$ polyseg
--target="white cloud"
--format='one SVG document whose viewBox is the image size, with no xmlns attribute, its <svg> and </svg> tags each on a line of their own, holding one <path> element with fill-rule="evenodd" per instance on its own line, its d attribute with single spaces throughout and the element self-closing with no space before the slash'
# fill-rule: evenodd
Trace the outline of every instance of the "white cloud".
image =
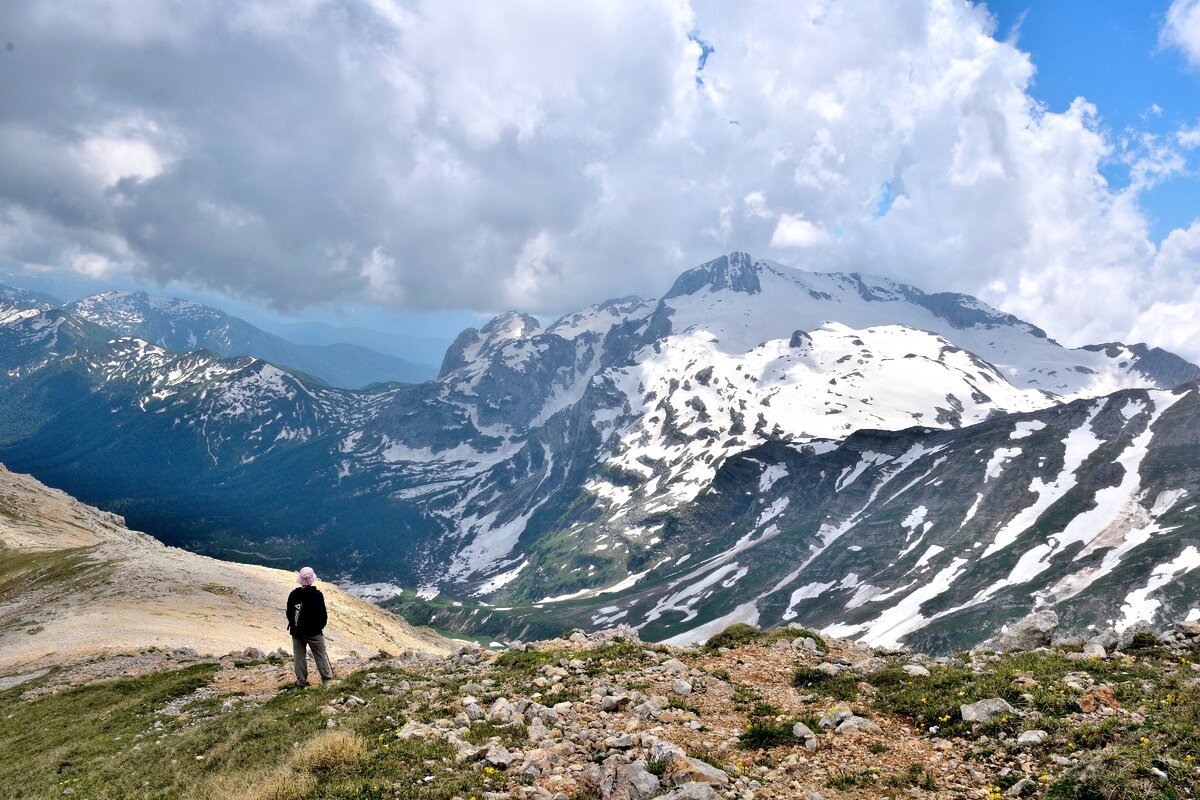
<svg viewBox="0 0 1200 800">
<path fill-rule="evenodd" d="M 1200 67 L 1200 0 L 1173 0 L 1167 12 L 1163 28 L 1160 33 L 1163 42 L 1180 50 L 1194 67 Z"/>
<path fill-rule="evenodd" d="M 769 245 L 774 248 L 806 248 L 827 243 L 830 239 L 829 234 L 822 228 L 799 216 L 784 213 L 780 215 Z"/>
<path fill-rule="evenodd" d="M 852 4 L 813 0 L 732 5 L 714 0 L 617 0 L 589 5 L 533 0 L 462 5 L 432 0 L 308 0 L 293 5 L 215 0 L 169 5 L 143 0 L 60 0 L 32 7 L 13 26 L 24 33 L 0 74 L 6 107 L 0 137 L 0 255 L 28 264 L 123 269 L 261 298 L 283 307 L 358 299 L 417 308 L 510 306 L 545 314 L 632 292 L 658 294 L 680 270 L 735 247 L 815 270 L 860 269 L 939 289 L 971 292 L 1041 325 L 1066 343 L 1148 337 L 1193 306 L 1196 252 L 1168 239 L 1160 251 L 1138 202 L 1142 191 L 1188 168 L 1196 133 L 1114 140 L 1104 132 L 1103 112 L 1082 99 L 1057 114 L 1029 96 L 1035 65 L 1014 43 L 996 41 L 986 8 L 961 0 L 881 0 Z M 1174 3 L 1167 25 L 1188 31 L 1198 3 Z M 1130 186 L 1110 186 L 1102 170 L 1117 162 L 1130 168 Z M 1169 292 L 1154 277 L 1179 260 Z M 700 73 L 698 36 L 715 47 Z M 30 53 L 73 66 L 44 71 Z M 1200 343 L 1184 336 L 1188 356 L 1200 359 Z M 886 184 L 891 205 L 878 206 Z"/>
</svg>

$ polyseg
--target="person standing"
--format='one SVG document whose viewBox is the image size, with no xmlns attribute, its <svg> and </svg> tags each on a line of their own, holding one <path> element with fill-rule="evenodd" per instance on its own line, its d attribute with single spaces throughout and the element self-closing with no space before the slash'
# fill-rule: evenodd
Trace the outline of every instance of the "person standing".
<svg viewBox="0 0 1200 800">
<path fill-rule="evenodd" d="M 292 637 L 296 685 L 299 689 L 308 685 L 306 647 L 310 650 L 323 684 L 327 685 L 334 679 L 327 654 L 323 633 L 327 620 L 327 612 L 322 592 L 315 585 L 317 578 L 313 569 L 304 566 L 297 574 L 298 587 L 289 594 L 285 611 L 288 622 L 288 629 Z"/>
</svg>

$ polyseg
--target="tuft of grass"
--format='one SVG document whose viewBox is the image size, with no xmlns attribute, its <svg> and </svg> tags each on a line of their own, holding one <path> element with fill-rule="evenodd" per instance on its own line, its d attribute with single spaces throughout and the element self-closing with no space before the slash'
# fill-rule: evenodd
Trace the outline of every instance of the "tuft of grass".
<svg viewBox="0 0 1200 800">
<path fill-rule="evenodd" d="M 819 692 L 835 699 L 847 701 L 857 698 L 859 677 L 851 672 L 844 672 L 840 674 L 831 676 L 813 668 L 800 664 L 796 668 L 793 678 L 793 684 L 796 688 Z"/>
<path fill-rule="evenodd" d="M 651 759 L 646 762 L 646 770 L 652 774 L 659 777 L 663 776 L 667 770 L 670 763 L 668 759 Z"/>
<path fill-rule="evenodd" d="M 293 764 L 299 771 L 314 774 L 342 771 L 352 769 L 366 756 L 367 750 L 365 743 L 361 736 L 351 731 L 333 730 L 318 735 L 304 743 L 297 751 L 292 760 Z"/>
<path fill-rule="evenodd" d="M 863 770 L 840 770 L 829 777 L 825 784 L 827 788 L 842 790 L 847 790 L 852 788 L 869 786 L 878 782 L 879 778 L 879 772 L 873 769 L 865 769 Z"/>
<path fill-rule="evenodd" d="M 542 651 L 529 650 L 525 651 L 509 651 L 502 654 L 495 660 L 495 667 L 516 672 L 534 674 L 545 665 L 557 663 L 562 655 L 549 651 Z"/>
<path fill-rule="evenodd" d="M 316 779 L 310 774 L 300 774 L 288 768 L 279 768 L 262 775 L 254 773 L 221 780 L 213 789 L 212 800 L 302 800 L 310 794 L 316 785 Z"/>
<path fill-rule="evenodd" d="M 756 718 L 749 722 L 746 729 L 740 736 L 739 745 L 745 749 L 767 749 L 785 744 L 795 744 L 798 740 L 792 735 L 792 722 L 780 722 Z"/>
<path fill-rule="evenodd" d="M 728 773 L 728 768 L 724 765 L 714 753 L 706 749 L 699 749 L 688 752 L 689 756 L 719 769 Z"/>
<path fill-rule="evenodd" d="M 924 764 L 914 762 L 910 764 L 904 773 L 890 776 L 884 781 L 887 785 L 898 788 L 914 787 L 927 791 L 937 791 L 938 785 L 933 774 Z"/>
</svg>

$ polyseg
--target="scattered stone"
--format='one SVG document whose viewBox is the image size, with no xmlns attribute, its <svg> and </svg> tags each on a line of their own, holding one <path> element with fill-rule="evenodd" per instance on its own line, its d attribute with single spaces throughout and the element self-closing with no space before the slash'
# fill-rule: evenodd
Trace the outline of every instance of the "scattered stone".
<svg viewBox="0 0 1200 800">
<path fill-rule="evenodd" d="M 1053 635 L 1059 624 L 1059 617 L 1054 611 L 1045 610 L 1033 613 L 1009 626 L 999 634 L 984 642 L 981 647 L 999 652 L 1007 652 L 1019 650 L 1033 650 L 1039 647 L 1050 646 Z"/>
<path fill-rule="evenodd" d="M 1023 745 L 1038 745 L 1044 743 L 1049 737 L 1048 731 L 1039 729 L 1035 729 L 1022 732 L 1017 739 L 1017 743 Z"/>
<path fill-rule="evenodd" d="M 1029 778 L 1023 778 L 1015 783 L 1004 792 L 1005 796 L 1010 797 L 1020 797 L 1027 793 L 1032 792 L 1036 787 L 1036 782 Z"/>
<path fill-rule="evenodd" d="M 693 782 L 706 783 L 719 786 L 727 786 L 730 781 L 728 774 L 719 768 L 698 759 L 686 756 L 681 754 L 676 756 L 669 764 L 666 773 L 674 784 Z"/>
<path fill-rule="evenodd" d="M 499 769 L 507 769 L 515 760 L 515 756 L 503 746 L 497 743 L 492 743 L 483 750 L 481 756 L 483 762 L 487 765 Z"/>
<path fill-rule="evenodd" d="M 807 725 L 802 722 L 797 722 L 793 725 L 792 734 L 796 739 L 805 740 L 816 737 L 816 734 Z"/>
<path fill-rule="evenodd" d="M 648 771 L 644 762 L 621 763 L 616 755 L 607 759 L 603 764 L 593 765 L 588 778 L 601 800 L 649 800 L 660 795 L 661 785 L 659 778 Z"/>
<path fill-rule="evenodd" d="M 1114 690 L 1109 685 L 1098 685 L 1087 690 L 1078 700 L 1080 709 L 1085 713 L 1091 713 L 1103 708 L 1115 709 L 1120 708 L 1120 704 L 1116 697 Z"/>
<path fill-rule="evenodd" d="M 1015 714 L 1015 710 L 1008 702 L 1001 698 L 989 698 L 974 703 L 961 705 L 960 710 L 963 721 L 969 723 L 986 722 L 998 716 L 1005 714 Z"/>
<path fill-rule="evenodd" d="M 915 677 L 929 677 L 931 674 L 927 668 L 921 665 L 915 664 L 908 664 L 903 667 L 903 670 L 907 675 Z"/>
<path fill-rule="evenodd" d="M 1107 654 L 1105 647 L 1097 641 L 1089 641 L 1084 647 L 1082 653 L 1086 658 L 1101 659 L 1106 658 Z"/>
<path fill-rule="evenodd" d="M 672 685 L 672 689 L 675 694 L 681 696 L 687 696 L 691 694 L 693 690 L 692 684 L 685 680 L 681 679 L 676 679 Z"/>
<path fill-rule="evenodd" d="M 882 729 L 877 723 L 862 717 L 856 715 L 852 715 L 841 722 L 837 727 L 835 732 L 840 734 L 855 733 L 881 733 Z"/>
<path fill-rule="evenodd" d="M 668 793 L 660 796 L 659 800 L 721 800 L 721 796 L 708 783 L 696 782 L 691 782 L 678 785 Z"/>
<path fill-rule="evenodd" d="M 615 712 L 619 711 L 629 704 L 631 698 L 627 695 L 621 693 L 616 695 L 607 695 L 601 698 L 600 703 L 600 710 L 606 712 Z"/>
</svg>

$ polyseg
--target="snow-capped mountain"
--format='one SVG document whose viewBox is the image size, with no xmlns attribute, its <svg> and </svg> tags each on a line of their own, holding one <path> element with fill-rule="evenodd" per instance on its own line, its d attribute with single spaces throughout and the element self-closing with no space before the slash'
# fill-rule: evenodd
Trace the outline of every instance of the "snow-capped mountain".
<svg viewBox="0 0 1200 800">
<path fill-rule="evenodd" d="M 260 560 L 312 557 L 343 569 L 348 581 L 398 584 L 467 600 L 457 621 L 520 630 L 543 618 L 589 626 L 631 621 L 653 637 L 694 636 L 733 618 L 779 621 L 787 612 L 878 641 L 937 637 L 975 611 L 937 612 L 982 592 L 974 575 L 994 575 L 1011 555 L 1029 552 L 1072 524 L 1100 524 L 1088 511 L 1099 492 L 1133 474 L 1138 480 L 1105 523 L 1106 539 L 1069 534 L 1098 553 L 1186 540 L 1197 528 L 1185 509 L 1200 457 L 1185 422 L 1195 409 L 1194 388 L 1171 394 L 1177 385 L 1200 378 L 1200 368 L 1162 350 L 1116 344 L 1068 350 L 1031 325 L 964 295 L 931 294 L 881 278 L 803 272 L 735 252 L 684 273 L 659 301 L 623 298 L 587 308 L 544 327 L 533 317 L 512 312 L 457 337 L 435 381 L 365 393 L 323 387 L 254 359 L 171 353 L 134 339 L 82 343 L 72 352 L 16 365 L 0 411 L 0 459 L 118 512 L 175 543 Z M 1052 544 L 1032 582 L 1013 580 L 984 598 L 1007 609 L 975 621 L 992 628 L 1029 607 L 1075 549 Z M 1150 584 L 1159 565 L 1137 555 L 1104 572 L 1070 572 L 1080 598 L 1115 574 L 1128 592 Z M 1152 497 L 1143 473 L 1149 460 L 1122 456 L 1135 442 L 1147 452 L 1171 453 L 1183 467 L 1164 472 Z M 1188 579 L 1183 569 L 1145 592 L 1151 603 Z M 1080 621 L 1101 623 L 1117 613 L 1098 601 Z M 935 596 L 913 594 L 927 577 L 952 587 Z M 923 621 L 907 629 L 869 616 L 889 614 Z M 508 610 L 469 609 L 472 596 Z M 988 549 L 1002 527 L 1008 543 Z"/>
<path fill-rule="evenodd" d="M 432 368 L 351 344 L 300 345 L 262 330 L 248 322 L 206 305 L 179 298 L 153 296 L 141 291 L 131 292 L 110 291 L 90 296 L 65 306 L 67 312 L 120 334 L 137 337 L 177 352 L 208 349 L 225 356 L 252 356 L 314 376 L 334 386 L 353 388 L 390 381 L 419 382 L 434 377 Z"/>
</svg>

